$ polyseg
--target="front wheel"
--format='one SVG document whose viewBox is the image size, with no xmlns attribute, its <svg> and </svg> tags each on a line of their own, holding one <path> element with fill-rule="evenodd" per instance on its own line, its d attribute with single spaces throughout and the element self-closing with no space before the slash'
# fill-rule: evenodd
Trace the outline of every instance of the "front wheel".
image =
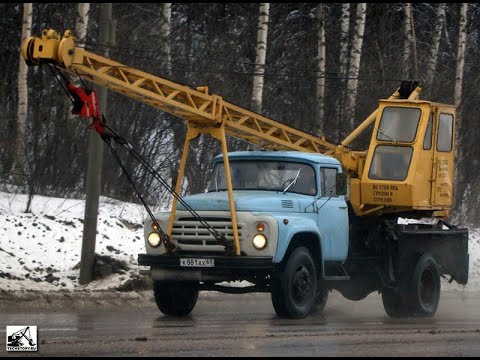
<svg viewBox="0 0 480 360">
<path fill-rule="evenodd" d="M 154 281 L 153 286 L 155 300 L 157 305 L 161 312 L 167 315 L 172 316 L 180 317 L 188 315 L 192 311 L 196 304 L 199 292 L 199 282 L 190 282 Z"/>
<path fill-rule="evenodd" d="M 316 292 L 316 274 L 315 265 L 311 255 L 307 248 L 303 247 L 298 247 L 293 252 L 288 259 L 285 267 L 282 271 L 272 275 L 271 293 L 272 303 L 278 316 L 282 318 L 292 318 L 297 319 L 304 318 L 311 313 L 315 304 Z"/>
</svg>

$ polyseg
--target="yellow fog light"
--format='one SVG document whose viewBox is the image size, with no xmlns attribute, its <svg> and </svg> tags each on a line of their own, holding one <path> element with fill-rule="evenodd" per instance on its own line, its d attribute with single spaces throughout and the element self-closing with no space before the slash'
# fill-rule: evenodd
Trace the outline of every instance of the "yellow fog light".
<svg viewBox="0 0 480 360">
<path fill-rule="evenodd" d="M 263 223 L 258 223 L 256 227 L 257 231 L 259 232 L 263 232 L 265 229 L 265 224 Z"/>
<path fill-rule="evenodd" d="M 151 224 L 151 228 L 154 230 L 158 230 L 158 226 L 153 222 Z"/>
<path fill-rule="evenodd" d="M 253 241 L 252 241 L 254 246 L 257 250 L 261 250 L 265 248 L 267 244 L 267 239 L 265 235 L 261 234 L 258 234 L 254 236 Z"/>
<path fill-rule="evenodd" d="M 151 232 L 153 233 L 150 233 L 147 239 L 148 243 L 151 245 L 149 246 L 155 247 L 159 246 L 159 245 L 161 241 L 160 234 L 156 232 Z"/>
</svg>

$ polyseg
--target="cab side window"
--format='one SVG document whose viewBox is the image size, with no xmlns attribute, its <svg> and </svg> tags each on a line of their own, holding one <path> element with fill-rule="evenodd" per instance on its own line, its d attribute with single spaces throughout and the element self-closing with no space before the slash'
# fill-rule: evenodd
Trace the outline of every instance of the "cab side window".
<svg viewBox="0 0 480 360">
<path fill-rule="evenodd" d="M 423 146 L 424 150 L 430 150 L 432 145 L 432 134 L 433 118 L 433 114 L 430 114 L 430 116 L 426 132 Z"/>
<path fill-rule="evenodd" d="M 453 135 L 453 116 L 450 114 L 445 114 L 441 113 L 439 119 L 438 135 L 437 142 L 437 151 L 448 152 L 452 151 Z"/>
<path fill-rule="evenodd" d="M 324 197 L 338 197 L 338 194 L 336 192 L 336 176 L 338 172 L 338 169 L 334 168 L 321 168 L 321 196 Z"/>
</svg>

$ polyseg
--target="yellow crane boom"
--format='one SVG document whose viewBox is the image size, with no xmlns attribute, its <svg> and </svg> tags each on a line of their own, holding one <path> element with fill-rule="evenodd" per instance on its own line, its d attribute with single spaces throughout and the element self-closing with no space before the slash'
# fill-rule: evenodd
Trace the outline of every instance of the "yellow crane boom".
<svg viewBox="0 0 480 360">
<path fill-rule="evenodd" d="M 191 125 L 199 128 L 218 127 L 224 124 L 226 133 L 263 147 L 279 150 L 283 149 L 323 153 L 330 151 L 334 152 L 337 146 L 317 137 L 293 128 L 235 105 L 224 100 L 219 95 L 208 94 L 208 87 L 201 87 L 194 89 L 124 65 L 75 46 L 75 42 L 72 32 L 67 30 L 62 39 L 55 30 L 45 30 L 40 38 L 33 37 L 25 40 L 23 52 L 24 57 L 34 63 L 47 60 L 73 74 L 77 73 L 84 78 L 124 94 L 130 97 L 185 119 Z"/>
</svg>

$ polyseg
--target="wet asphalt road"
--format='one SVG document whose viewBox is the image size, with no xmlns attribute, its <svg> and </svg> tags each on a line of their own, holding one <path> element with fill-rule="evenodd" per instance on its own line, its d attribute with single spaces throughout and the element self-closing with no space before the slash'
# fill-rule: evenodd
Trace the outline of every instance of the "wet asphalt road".
<svg viewBox="0 0 480 360">
<path fill-rule="evenodd" d="M 442 293 L 439 309 L 433 319 L 414 319 L 392 320 L 385 314 L 379 294 L 372 294 L 361 302 L 348 301 L 335 292 L 330 294 L 329 301 L 323 313 L 315 313 L 303 320 L 284 320 L 277 317 L 272 307 L 269 294 L 228 295 L 213 293 L 202 294 L 192 314 L 183 320 L 164 316 L 157 310 L 154 303 L 117 305 L 98 309 L 94 307 L 70 311 L 66 308 L 44 311 L 0 310 L 0 356 L 32 355 L 39 356 L 264 356 L 480 356 L 480 294 Z M 38 329 L 38 353 L 7 353 L 5 349 L 5 325 L 36 325 Z"/>
</svg>

